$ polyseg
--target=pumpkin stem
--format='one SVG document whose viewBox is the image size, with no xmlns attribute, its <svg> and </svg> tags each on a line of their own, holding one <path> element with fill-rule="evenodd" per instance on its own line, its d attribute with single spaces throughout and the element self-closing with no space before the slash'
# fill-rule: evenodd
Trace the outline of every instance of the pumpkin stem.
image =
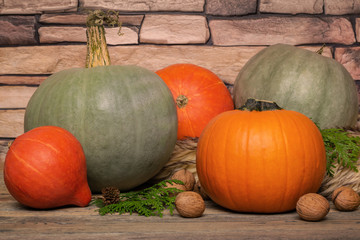
<svg viewBox="0 0 360 240">
<path fill-rule="evenodd" d="M 188 102 L 188 98 L 184 95 L 179 95 L 176 99 L 177 106 L 180 108 L 182 108 L 186 106 Z"/>
<path fill-rule="evenodd" d="M 13 144 L 14 140 L 12 140 L 8 142 L 8 148 L 9 150 L 12 144 Z"/>
<path fill-rule="evenodd" d="M 119 35 L 122 35 L 121 31 L 121 24 L 118 19 L 118 13 L 114 11 L 110 11 L 106 12 L 106 13 L 100 10 L 97 10 L 90 12 L 90 13 L 87 19 L 87 31 L 86 29 L 87 42 L 86 68 L 90 68 L 98 66 L 105 66 L 111 64 L 105 34 L 104 24 L 114 27 L 115 25 L 119 25 Z"/>
<path fill-rule="evenodd" d="M 244 105 L 239 108 L 238 109 L 238 110 L 257 111 L 266 111 L 277 110 L 281 110 L 282 108 L 280 107 L 274 102 L 262 100 L 252 99 L 254 98 L 249 98 Z"/>
<path fill-rule="evenodd" d="M 317 54 L 322 55 L 324 49 L 326 45 L 325 46 L 325 42 L 320 49 L 316 51 Z"/>
</svg>

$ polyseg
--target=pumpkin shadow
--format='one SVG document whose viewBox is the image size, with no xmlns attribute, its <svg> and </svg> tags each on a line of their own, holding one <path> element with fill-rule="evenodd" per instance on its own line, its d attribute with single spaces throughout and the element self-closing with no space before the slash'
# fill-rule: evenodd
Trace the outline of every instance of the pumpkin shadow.
<svg viewBox="0 0 360 240">
<path fill-rule="evenodd" d="M 10 205 L 12 209 L 14 209 L 20 211 L 37 212 L 48 212 L 57 210 L 61 210 L 75 208 L 80 208 L 79 206 L 73 205 L 66 205 L 52 208 L 48 208 L 44 209 L 30 207 L 18 202 L 19 201 L 14 200 Z M 88 207 L 91 205 L 89 204 L 87 207 Z M 82 208 L 84 208 L 83 206 Z"/>
<path fill-rule="evenodd" d="M 296 211 L 295 209 L 283 212 L 266 213 L 250 212 L 245 212 L 237 211 L 225 208 L 220 205 L 216 203 L 210 199 L 205 201 L 206 207 L 208 207 L 219 211 L 223 211 L 228 213 L 235 214 L 251 215 L 258 216 L 267 216 L 286 215 L 291 215 L 295 213 L 296 213 Z"/>
</svg>

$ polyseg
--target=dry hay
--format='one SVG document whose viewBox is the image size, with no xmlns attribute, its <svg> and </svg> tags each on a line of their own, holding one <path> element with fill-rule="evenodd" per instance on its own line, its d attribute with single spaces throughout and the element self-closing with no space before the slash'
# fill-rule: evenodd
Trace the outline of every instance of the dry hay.
<svg viewBox="0 0 360 240">
<path fill-rule="evenodd" d="M 323 180 L 319 193 L 320 194 L 329 199 L 331 199 L 331 196 L 334 190 L 339 187 L 344 186 L 352 187 L 359 195 L 360 193 L 360 172 L 356 172 L 348 168 L 345 168 L 341 166 L 335 164 L 336 168 L 334 170 L 334 176 L 332 177 L 326 175 Z M 360 169 L 360 158 L 357 163 L 357 168 Z"/>
<path fill-rule="evenodd" d="M 184 140 L 178 140 L 175 146 L 175 148 L 171 156 L 169 161 L 163 168 L 152 180 L 160 180 L 169 179 L 172 175 L 174 173 L 179 170 L 184 169 L 188 170 L 193 173 L 197 181 L 196 164 L 196 153 L 198 138 L 189 138 Z"/>
<path fill-rule="evenodd" d="M 342 186 L 346 186 L 351 187 L 360 195 L 360 156 L 357 162 L 357 166 L 358 172 L 356 172 L 348 168 L 335 164 L 334 174 L 333 177 L 326 175 L 323 180 L 322 185 L 319 191 L 320 194 L 329 199 L 330 199 L 333 191 L 337 188 Z M 348 129 L 347 131 L 349 135 L 356 136 L 360 136 L 360 121 L 358 121 L 356 127 L 352 129 Z"/>
<path fill-rule="evenodd" d="M 179 140 L 177 142 L 175 148 L 169 161 L 164 167 L 151 181 L 155 182 L 160 180 L 169 179 L 172 175 L 175 172 L 182 169 L 186 169 L 193 173 L 197 181 L 196 164 L 196 153 L 198 138 L 189 138 L 191 139 Z M 342 167 L 335 164 L 334 174 L 333 178 L 327 175 L 325 176 L 319 191 L 320 194 L 327 198 L 331 198 L 332 192 L 337 188 L 341 186 L 351 186 L 354 190 L 360 194 L 360 171 L 356 172 L 347 168 Z M 348 132 L 352 135 L 360 136 L 360 129 L 358 124 L 356 129 L 348 130 Z M 360 169 L 360 157 L 357 163 L 359 171 Z"/>
</svg>

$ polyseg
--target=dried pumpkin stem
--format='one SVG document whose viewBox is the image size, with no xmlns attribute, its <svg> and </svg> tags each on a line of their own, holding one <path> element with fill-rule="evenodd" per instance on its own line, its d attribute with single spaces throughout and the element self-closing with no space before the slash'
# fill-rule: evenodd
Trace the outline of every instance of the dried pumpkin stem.
<svg viewBox="0 0 360 240">
<path fill-rule="evenodd" d="M 12 140 L 8 142 L 8 148 L 9 150 L 12 144 L 13 144 L 14 140 Z"/>
<path fill-rule="evenodd" d="M 317 54 L 322 55 L 323 52 L 326 45 L 325 46 L 325 42 L 320 49 L 316 51 Z"/>
<path fill-rule="evenodd" d="M 186 106 L 188 102 L 188 98 L 184 95 L 179 95 L 176 99 L 177 106 L 180 108 L 182 108 Z"/>
<path fill-rule="evenodd" d="M 87 39 L 87 49 L 86 64 L 86 68 L 90 68 L 98 66 L 103 66 L 110 65 L 111 63 L 105 36 L 105 31 L 103 26 L 88 26 L 87 29 L 86 33 Z"/>
<path fill-rule="evenodd" d="M 86 32 L 87 40 L 87 49 L 86 64 L 86 68 L 90 68 L 98 66 L 103 66 L 110 65 L 111 63 L 107 45 L 105 34 L 104 24 L 111 26 L 119 25 L 119 35 L 121 35 L 120 31 L 121 27 L 121 24 L 118 19 L 118 13 L 113 11 L 104 12 L 100 10 L 96 10 L 92 12 L 91 11 L 87 19 L 87 28 Z"/>
<path fill-rule="evenodd" d="M 249 98 L 244 105 L 237 109 L 240 109 L 238 110 L 256 111 L 266 111 L 277 110 L 281 110 L 282 108 L 280 107 L 274 102 L 262 100 L 252 99 L 254 98 Z"/>
</svg>

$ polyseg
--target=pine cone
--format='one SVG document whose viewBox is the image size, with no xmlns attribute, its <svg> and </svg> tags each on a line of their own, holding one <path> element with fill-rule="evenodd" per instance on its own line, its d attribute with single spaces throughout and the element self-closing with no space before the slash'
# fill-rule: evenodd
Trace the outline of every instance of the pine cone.
<svg viewBox="0 0 360 240">
<path fill-rule="evenodd" d="M 115 204 L 119 202 L 120 200 L 120 190 L 115 187 L 106 187 L 102 189 L 102 191 L 103 201 L 105 205 Z"/>
</svg>

